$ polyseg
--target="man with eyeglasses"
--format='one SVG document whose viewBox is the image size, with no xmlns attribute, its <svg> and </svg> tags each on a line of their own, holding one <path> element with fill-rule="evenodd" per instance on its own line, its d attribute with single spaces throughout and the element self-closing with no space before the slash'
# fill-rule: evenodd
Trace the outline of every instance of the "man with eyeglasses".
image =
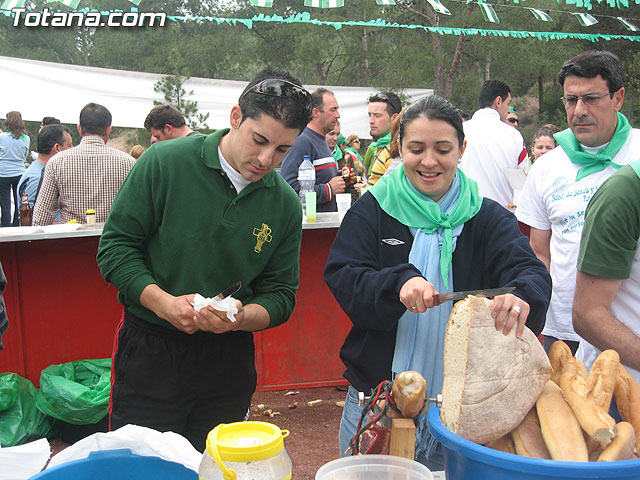
<svg viewBox="0 0 640 480">
<path fill-rule="evenodd" d="M 315 166 L 315 181 L 314 190 L 316 194 L 318 212 L 337 212 L 337 206 L 335 195 L 345 192 L 346 186 L 344 179 L 338 171 L 338 166 L 326 141 L 326 135 L 334 129 L 340 117 L 339 106 L 334 94 L 326 88 L 318 88 L 312 94 L 312 118 L 307 127 L 297 139 L 293 147 L 287 153 L 282 162 L 280 174 L 298 194 L 301 188 L 298 179 L 298 170 L 306 155 L 309 155 L 311 163 Z"/>
<path fill-rule="evenodd" d="M 509 126 L 505 123 L 509 110 L 511 99 L 510 87 L 505 83 L 498 80 L 488 80 L 483 83 L 479 92 L 478 99 L 480 109 L 475 112 L 470 120 L 463 123 L 467 147 L 461 159 L 460 167 L 466 175 L 474 179 L 478 184 L 480 194 L 496 201 L 506 208 L 514 202 L 514 192 L 505 173 L 505 169 L 516 168 L 527 157 L 527 153 L 523 138 L 518 130 Z"/>
<path fill-rule="evenodd" d="M 109 421 L 111 430 L 130 423 L 165 431 L 174 431 L 186 437 L 200 451 L 204 450 L 207 433 L 218 424 L 244 420 L 256 383 L 252 332 L 277 326 L 288 319 L 294 307 L 298 285 L 302 214 L 298 197 L 274 170 L 311 118 L 311 95 L 287 72 L 266 69 L 249 83 L 230 113 L 230 129 L 222 129 L 210 135 L 196 135 L 153 144 L 147 149 L 121 188 L 102 233 L 97 259 L 103 277 L 117 288 L 125 311 L 115 336 Z M 225 303 L 238 311 L 232 321 L 226 312 L 209 307 L 194 310 L 194 294 L 212 298 L 240 279 L 242 287 Z"/>
<path fill-rule="evenodd" d="M 364 164 L 369 176 L 367 185 L 372 186 L 382 177 L 393 160 L 390 144 L 391 140 L 391 126 L 393 121 L 400 113 L 402 109 L 402 105 L 398 96 L 391 92 L 379 92 L 369 97 L 368 102 L 368 110 L 370 133 L 374 140 L 369 146 L 365 155 Z"/>
<path fill-rule="evenodd" d="M 637 159 L 640 148 L 640 131 L 631 127 L 625 116 L 619 113 L 624 101 L 623 70 L 619 57 L 609 52 L 591 50 L 578 55 L 563 64 L 558 79 L 564 90 L 563 96 L 569 128 L 553 135 L 560 146 L 542 156 L 533 164 L 524 186 L 516 213 L 518 220 L 531 226 L 530 239 L 533 250 L 549 269 L 553 280 L 553 292 L 543 332 L 543 343 L 547 352 L 555 340 L 564 340 L 575 354 L 581 338 L 574 330 L 572 320 L 572 307 L 576 282 L 576 265 L 587 205 L 599 186 L 619 168 Z"/>
</svg>

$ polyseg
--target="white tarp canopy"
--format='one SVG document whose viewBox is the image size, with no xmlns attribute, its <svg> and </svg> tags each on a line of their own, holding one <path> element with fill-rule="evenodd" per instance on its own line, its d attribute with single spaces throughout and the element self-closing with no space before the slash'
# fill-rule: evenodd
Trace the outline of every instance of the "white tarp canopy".
<svg viewBox="0 0 640 480">
<path fill-rule="evenodd" d="M 79 113 L 83 106 L 91 102 L 103 105 L 113 114 L 113 126 L 143 128 L 144 119 L 154 104 L 154 100 L 163 101 L 162 95 L 154 91 L 154 84 L 164 75 L 80 66 L 0 56 L 0 83 L 4 89 L 4 94 L 0 96 L 0 117 L 4 118 L 7 112 L 15 110 L 20 111 L 24 120 L 39 121 L 45 116 L 53 116 L 65 123 L 78 124 Z M 209 113 L 207 124 L 210 128 L 219 129 L 229 127 L 229 113 L 245 86 L 246 82 L 200 78 L 193 77 L 185 82 L 184 89 L 195 93 L 186 99 L 197 101 L 199 113 Z M 361 87 L 326 86 L 335 93 L 340 106 L 342 133 L 346 136 L 355 132 L 361 138 L 370 138 L 367 113 L 367 98 L 377 89 Z M 412 100 L 433 93 L 433 89 L 405 89 L 402 93 Z M 312 85 L 304 86 L 311 91 L 318 86 Z"/>
</svg>

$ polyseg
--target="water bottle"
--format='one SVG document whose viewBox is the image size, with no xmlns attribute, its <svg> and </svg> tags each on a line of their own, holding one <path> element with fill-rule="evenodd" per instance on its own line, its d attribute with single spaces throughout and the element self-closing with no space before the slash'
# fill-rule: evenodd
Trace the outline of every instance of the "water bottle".
<svg viewBox="0 0 640 480">
<path fill-rule="evenodd" d="M 315 169 L 310 160 L 310 155 L 304 155 L 304 159 L 298 170 L 298 180 L 300 184 L 300 189 L 299 194 L 304 212 L 306 215 L 306 210 L 305 193 L 314 191 L 315 179 Z"/>
</svg>

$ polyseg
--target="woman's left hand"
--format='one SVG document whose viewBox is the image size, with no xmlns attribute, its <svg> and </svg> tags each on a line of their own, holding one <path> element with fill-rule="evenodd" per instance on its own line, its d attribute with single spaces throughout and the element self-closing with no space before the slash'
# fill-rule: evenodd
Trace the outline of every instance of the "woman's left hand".
<svg viewBox="0 0 640 480">
<path fill-rule="evenodd" d="M 491 308 L 492 316 L 495 320 L 495 324 L 496 330 L 501 331 L 505 335 L 509 334 L 513 327 L 516 326 L 516 337 L 520 338 L 524 330 L 526 320 L 530 311 L 530 305 L 513 294 L 507 294 L 494 297 Z"/>
</svg>

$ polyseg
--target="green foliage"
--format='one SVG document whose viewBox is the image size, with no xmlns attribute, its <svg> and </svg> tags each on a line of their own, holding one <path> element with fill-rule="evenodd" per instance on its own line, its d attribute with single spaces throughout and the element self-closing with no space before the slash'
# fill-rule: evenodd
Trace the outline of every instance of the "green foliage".
<svg viewBox="0 0 640 480">
<path fill-rule="evenodd" d="M 186 98 L 193 95 L 193 91 L 187 92 L 182 85 L 190 78 L 177 73 L 176 74 L 162 77 L 154 86 L 154 91 L 163 94 L 165 102 L 154 101 L 155 105 L 166 103 L 173 105 L 183 114 L 188 125 L 193 129 L 204 128 L 208 128 L 206 121 L 209 117 L 209 113 L 203 114 L 198 112 L 197 102 Z"/>
<path fill-rule="evenodd" d="M 391 89 L 402 93 L 403 88 L 433 88 L 470 114 L 477 110 L 477 94 L 483 79 L 500 78 L 508 83 L 521 116 L 523 132 L 549 122 L 564 124 L 564 110 L 558 99 L 562 94 L 556 78 L 563 61 L 588 48 L 609 49 L 620 56 L 625 68 L 627 89 L 623 111 L 634 125 L 640 123 L 640 58 L 634 43 L 624 40 L 595 43 L 579 40 L 548 41 L 480 36 L 435 35 L 420 28 L 412 29 L 345 26 L 340 29 L 319 25 L 254 22 L 251 29 L 243 25 L 200 21 L 169 22 L 165 27 L 131 28 L 14 28 L 10 18 L 0 14 L 0 55 L 110 68 L 166 74 L 158 88 L 193 122 L 203 124 L 207 119 L 198 118 L 197 103 L 183 87 L 185 78 L 198 77 L 247 81 L 267 64 L 289 70 L 306 84 L 344 85 Z M 343 8 L 331 9 L 305 8 L 302 0 L 276 0 L 272 8 L 253 7 L 248 0 L 218 2 L 214 0 L 143 0 L 137 8 L 142 12 L 165 12 L 171 15 L 211 16 L 248 19 L 259 14 L 287 17 L 307 11 L 313 19 L 328 21 L 371 21 L 379 18 L 391 23 L 429 26 L 524 31 L 630 34 L 614 16 L 621 15 L 639 24 L 640 8 L 631 2 L 627 9 L 613 9 L 604 1 L 592 1 L 592 13 L 600 22 L 592 27 L 581 27 L 571 12 L 581 11 L 580 6 L 549 0 L 529 0 L 519 3 L 509 0 L 497 0 L 492 3 L 500 20 L 500 25 L 486 23 L 476 3 L 444 1 L 452 15 L 437 15 L 426 1 L 396 0 L 396 6 L 379 6 L 372 0 L 347 0 Z M 127 0 L 82 0 L 81 7 L 129 9 Z M 47 0 L 27 0 L 27 8 L 69 10 L 60 3 L 47 4 Z M 540 8 L 550 13 L 553 22 L 538 22 L 526 7 Z"/>
</svg>

